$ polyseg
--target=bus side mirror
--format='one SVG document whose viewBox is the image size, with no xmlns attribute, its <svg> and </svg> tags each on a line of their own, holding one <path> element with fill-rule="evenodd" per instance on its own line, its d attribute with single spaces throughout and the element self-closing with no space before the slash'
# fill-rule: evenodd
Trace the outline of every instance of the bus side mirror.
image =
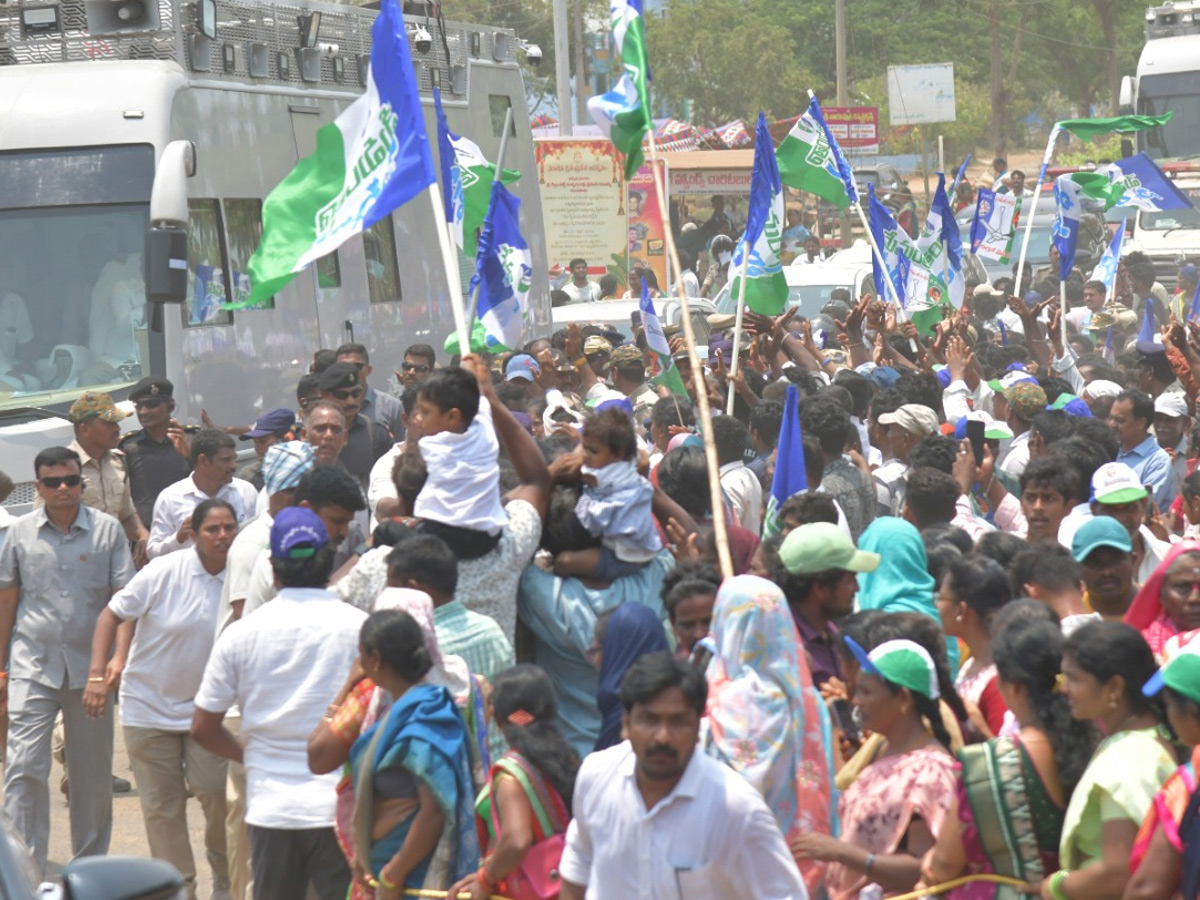
<svg viewBox="0 0 1200 900">
<path fill-rule="evenodd" d="M 144 261 L 147 300 L 156 304 L 185 302 L 187 289 L 187 234 L 188 218 L 187 179 L 196 173 L 196 147 L 191 141 L 180 140 L 169 143 L 164 149 L 159 159 L 151 192 L 150 213 L 151 226 L 146 235 Z"/>
<path fill-rule="evenodd" d="M 173 227 L 151 227 L 146 234 L 144 259 L 146 296 L 149 301 L 156 304 L 171 303 L 184 303 L 187 291 L 187 234 L 184 229 Z"/>
<path fill-rule="evenodd" d="M 1132 76 L 1124 76 L 1121 81 L 1119 90 L 1118 109 L 1119 114 L 1124 115 L 1132 114 L 1135 112 L 1134 105 L 1134 86 Z"/>
</svg>

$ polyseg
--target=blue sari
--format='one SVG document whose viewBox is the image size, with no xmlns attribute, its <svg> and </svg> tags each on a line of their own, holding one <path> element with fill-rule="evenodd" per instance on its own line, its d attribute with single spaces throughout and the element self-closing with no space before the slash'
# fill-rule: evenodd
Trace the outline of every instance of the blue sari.
<svg viewBox="0 0 1200 900">
<path fill-rule="evenodd" d="M 365 820 L 365 839 L 369 841 L 374 792 L 371 778 L 380 771 L 400 767 L 421 781 L 434 795 L 446 818 L 436 850 L 409 873 L 404 888 L 443 889 L 476 870 L 481 856 L 474 826 L 474 791 L 470 773 L 468 739 L 465 727 L 450 692 L 441 686 L 419 684 L 412 687 L 392 705 L 385 717 L 359 736 L 350 749 L 350 764 L 359 807 L 355 813 L 355 832 L 359 827 L 360 812 Z M 385 837 L 370 844 L 369 865 L 375 877 L 404 844 L 416 815 L 415 811 Z"/>
</svg>

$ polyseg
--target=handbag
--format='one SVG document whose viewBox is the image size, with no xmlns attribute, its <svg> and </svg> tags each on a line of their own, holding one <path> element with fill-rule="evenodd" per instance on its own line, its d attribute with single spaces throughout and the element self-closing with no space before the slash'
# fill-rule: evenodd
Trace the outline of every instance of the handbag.
<svg viewBox="0 0 1200 900">
<path fill-rule="evenodd" d="M 563 803 L 557 792 L 545 782 L 541 775 L 518 754 L 510 753 L 497 761 L 489 775 L 490 814 L 495 835 L 500 834 L 497 806 L 492 790 L 493 778 L 497 769 L 515 778 L 521 785 L 532 808 L 538 830 L 544 836 L 529 848 L 517 869 L 504 878 L 505 895 L 515 900 L 558 900 L 561 888 L 560 863 L 565 844 L 565 829 L 569 816 Z"/>
</svg>

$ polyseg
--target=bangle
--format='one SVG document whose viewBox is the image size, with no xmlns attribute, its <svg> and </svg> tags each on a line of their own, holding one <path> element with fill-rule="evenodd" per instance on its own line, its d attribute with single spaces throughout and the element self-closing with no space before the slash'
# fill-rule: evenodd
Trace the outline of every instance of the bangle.
<svg viewBox="0 0 1200 900">
<path fill-rule="evenodd" d="M 388 890 L 396 890 L 399 886 L 396 884 L 389 881 L 381 869 L 381 871 L 377 879 L 378 886 Z"/>
<path fill-rule="evenodd" d="M 871 869 L 876 859 L 876 853 L 869 853 L 866 860 L 863 871 L 864 875 L 869 875 Z"/>
<path fill-rule="evenodd" d="M 1048 889 L 1051 896 L 1056 900 L 1069 900 L 1063 889 L 1063 885 L 1069 873 L 1060 869 L 1050 876 L 1048 883 Z"/>
</svg>

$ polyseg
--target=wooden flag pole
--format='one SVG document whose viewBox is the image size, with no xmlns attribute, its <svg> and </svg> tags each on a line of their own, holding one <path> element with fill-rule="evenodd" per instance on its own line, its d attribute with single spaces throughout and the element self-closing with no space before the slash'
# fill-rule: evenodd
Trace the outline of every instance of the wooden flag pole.
<svg viewBox="0 0 1200 900">
<path fill-rule="evenodd" d="M 732 345 L 732 355 L 726 407 L 726 415 L 733 415 L 735 392 L 734 378 L 738 373 L 739 369 L 740 347 L 743 330 L 746 285 L 748 278 L 748 260 L 750 253 L 750 246 L 748 241 L 742 241 L 742 247 L 743 259 L 740 271 L 738 295 L 736 308 L 735 327 Z"/>
<path fill-rule="evenodd" d="M 692 375 L 708 473 L 713 525 L 719 565 L 723 579 L 735 575 L 727 534 L 723 494 L 720 487 L 718 457 L 712 430 L 712 418 L 704 370 L 696 350 L 696 339 L 690 315 L 690 306 L 681 278 L 676 281 L 676 291 L 681 307 L 681 322 Z M 652 126 L 647 132 L 651 165 L 659 207 L 663 213 L 669 212 Z M 672 230 L 668 222 L 664 235 L 669 261 L 676 272 L 682 272 Z"/>
</svg>

